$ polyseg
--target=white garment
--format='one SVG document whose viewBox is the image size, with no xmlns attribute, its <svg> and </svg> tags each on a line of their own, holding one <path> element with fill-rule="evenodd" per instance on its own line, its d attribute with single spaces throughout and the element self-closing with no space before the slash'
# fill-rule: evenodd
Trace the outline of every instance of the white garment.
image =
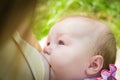
<svg viewBox="0 0 120 80">
<path fill-rule="evenodd" d="M 16 34 L 4 44 L 0 50 L 0 80 L 49 80 L 49 66 L 43 56 L 33 47 L 26 42 L 20 37 L 18 33 L 14 33 Z"/>
<path fill-rule="evenodd" d="M 120 49 L 118 49 L 117 52 L 117 56 L 115 65 L 117 66 L 117 71 L 116 76 L 117 80 L 120 80 Z"/>
</svg>

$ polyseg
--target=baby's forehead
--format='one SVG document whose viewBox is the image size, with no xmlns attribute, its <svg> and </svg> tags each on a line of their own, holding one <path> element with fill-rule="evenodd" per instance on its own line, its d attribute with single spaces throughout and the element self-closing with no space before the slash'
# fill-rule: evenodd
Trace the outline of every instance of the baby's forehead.
<svg viewBox="0 0 120 80">
<path fill-rule="evenodd" d="M 74 28 L 71 30 L 74 30 L 80 28 L 84 29 L 89 28 L 89 30 L 95 28 L 97 28 L 98 25 L 99 27 L 102 23 L 99 22 L 94 20 L 95 19 L 91 19 L 83 17 L 69 17 L 67 18 L 66 18 L 62 20 L 55 24 L 53 28 L 60 29 L 64 29 L 62 28 L 66 29 L 67 27 L 68 30 L 72 28 Z"/>
<path fill-rule="evenodd" d="M 101 37 L 98 35 L 102 35 L 102 33 L 109 32 L 108 28 L 106 28 L 106 26 L 102 23 L 93 19 L 88 18 L 84 17 L 69 17 L 67 18 L 66 18 L 62 20 L 54 25 L 50 32 L 53 33 L 60 33 L 76 36 L 97 36 Z"/>
<path fill-rule="evenodd" d="M 75 33 L 79 33 L 77 34 L 82 33 L 88 33 L 92 31 L 96 30 L 97 27 L 96 26 L 100 24 L 98 24 L 94 21 L 90 21 L 92 20 L 81 18 L 83 19 L 79 18 L 67 18 L 55 24 L 51 30 L 53 32 L 66 32 L 70 33 L 68 32 Z"/>
</svg>

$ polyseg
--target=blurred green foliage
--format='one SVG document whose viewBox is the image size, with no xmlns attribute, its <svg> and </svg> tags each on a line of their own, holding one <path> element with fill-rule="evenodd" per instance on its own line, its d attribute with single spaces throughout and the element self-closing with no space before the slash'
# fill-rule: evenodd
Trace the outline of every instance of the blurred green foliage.
<svg viewBox="0 0 120 80">
<path fill-rule="evenodd" d="M 114 34 L 116 38 L 117 45 L 120 47 L 120 1 L 118 0 L 49 0 L 47 1 L 43 4 L 38 4 L 38 7 L 36 8 L 35 15 L 35 20 L 33 26 L 33 33 L 37 36 L 35 37 L 39 40 L 48 34 L 49 30 L 53 25 L 54 24 L 62 17 L 66 16 L 75 15 L 89 16 L 95 18 L 96 18 L 102 21 L 108 25 Z"/>
</svg>

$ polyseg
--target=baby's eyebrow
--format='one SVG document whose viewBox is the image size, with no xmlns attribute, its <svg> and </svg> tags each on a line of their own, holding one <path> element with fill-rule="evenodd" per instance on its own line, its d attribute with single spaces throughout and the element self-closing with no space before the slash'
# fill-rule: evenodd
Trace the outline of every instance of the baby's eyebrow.
<svg viewBox="0 0 120 80">
<path fill-rule="evenodd" d="M 57 39 L 63 37 L 72 36 L 68 33 L 58 33 L 57 35 L 59 36 L 56 37 Z"/>
<path fill-rule="evenodd" d="M 63 33 L 57 33 L 57 37 L 55 38 L 60 38 L 62 36 L 66 34 Z"/>
</svg>

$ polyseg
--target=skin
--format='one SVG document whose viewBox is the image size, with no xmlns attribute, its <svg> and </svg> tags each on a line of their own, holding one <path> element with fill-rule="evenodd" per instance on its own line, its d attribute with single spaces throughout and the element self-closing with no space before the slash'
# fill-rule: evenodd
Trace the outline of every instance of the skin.
<svg viewBox="0 0 120 80">
<path fill-rule="evenodd" d="M 97 38 L 99 38 L 98 34 L 102 33 L 100 32 L 106 29 L 102 27 L 98 26 L 97 28 L 96 25 L 102 25 L 100 24 L 101 23 L 97 24 L 98 22 L 86 18 L 78 17 L 69 17 L 55 24 L 51 29 L 48 35 L 46 46 L 43 51 L 44 54 L 45 52 L 45 57 L 46 57 L 51 67 L 51 73 L 52 75 L 51 80 L 82 80 L 88 76 L 86 70 L 89 66 L 93 56 L 94 56 L 94 51 L 93 47 L 95 47 L 95 43 L 97 42 Z M 101 35 L 102 37 L 102 34 Z"/>
</svg>

